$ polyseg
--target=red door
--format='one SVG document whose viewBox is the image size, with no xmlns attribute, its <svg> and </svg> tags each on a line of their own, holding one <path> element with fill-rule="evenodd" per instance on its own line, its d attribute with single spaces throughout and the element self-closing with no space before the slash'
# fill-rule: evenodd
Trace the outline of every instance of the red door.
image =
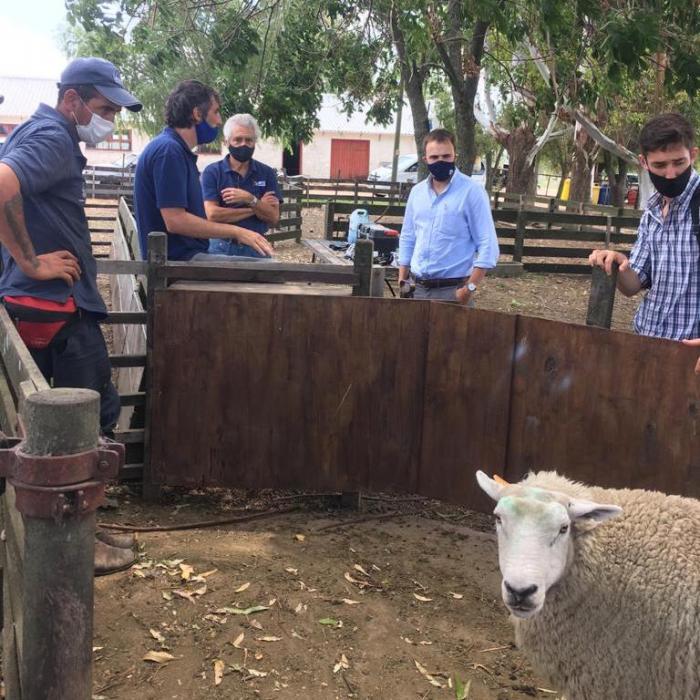
<svg viewBox="0 0 700 700">
<path fill-rule="evenodd" d="M 369 172 L 369 150 L 370 144 L 368 140 L 345 139 L 331 139 L 331 162 L 330 175 L 331 179 L 367 179 Z"/>
</svg>

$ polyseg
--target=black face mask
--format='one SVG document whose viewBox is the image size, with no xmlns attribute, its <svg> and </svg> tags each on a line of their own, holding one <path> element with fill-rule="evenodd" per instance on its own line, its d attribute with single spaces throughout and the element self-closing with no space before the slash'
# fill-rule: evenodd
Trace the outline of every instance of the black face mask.
<svg viewBox="0 0 700 700">
<path fill-rule="evenodd" d="M 439 161 L 428 164 L 428 169 L 434 179 L 441 182 L 449 180 L 455 172 L 455 162 Z"/>
<path fill-rule="evenodd" d="M 239 162 L 243 163 L 247 162 L 251 159 L 255 149 L 250 146 L 245 145 L 241 146 L 229 146 L 229 152 L 232 157 Z"/>
<path fill-rule="evenodd" d="M 684 191 L 690 179 L 692 171 L 692 163 L 687 169 L 675 178 L 667 178 L 653 173 L 649 171 L 650 178 L 654 186 L 661 195 L 668 198 L 674 198 L 680 196 Z"/>
</svg>

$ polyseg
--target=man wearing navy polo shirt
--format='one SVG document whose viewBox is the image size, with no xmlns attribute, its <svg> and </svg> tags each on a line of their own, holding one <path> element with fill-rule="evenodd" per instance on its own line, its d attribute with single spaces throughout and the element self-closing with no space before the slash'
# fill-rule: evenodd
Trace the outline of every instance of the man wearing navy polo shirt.
<svg viewBox="0 0 700 700">
<path fill-rule="evenodd" d="M 111 381 L 111 368 L 105 341 L 97 321 L 106 316 L 107 310 L 97 288 L 96 262 L 92 254 L 90 234 L 84 210 L 83 171 L 86 162 L 79 145 L 80 141 L 95 144 L 108 138 L 114 128 L 115 115 L 124 107 L 132 111 L 139 111 L 142 105 L 124 87 L 113 63 L 97 58 L 78 58 L 69 63 L 59 79 L 57 107 L 41 104 L 33 115 L 13 131 L 0 151 L 0 235 L 3 269 L 0 279 L 0 295 L 39 368 L 53 387 L 75 387 L 92 389 L 100 393 L 100 419 L 102 431 L 109 432 L 116 426 L 120 408 L 119 397 Z M 130 547 L 133 540 L 98 531 L 95 552 L 95 573 L 104 574 L 130 566 L 135 559 Z"/>
<path fill-rule="evenodd" d="M 209 238 L 233 239 L 239 243 L 249 246 L 262 256 L 271 256 L 272 248 L 262 235 L 248 229 L 226 223 L 210 222 L 206 217 L 196 162 L 198 156 L 191 151 L 196 145 L 210 143 L 216 138 L 221 121 L 219 97 L 215 90 L 196 80 L 187 80 L 178 84 L 167 98 L 165 111 L 167 127 L 147 145 L 138 160 L 134 188 L 135 212 L 142 254 L 147 257 L 147 237 L 150 232 L 158 231 L 168 233 L 168 259 L 178 261 L 205 260 L 211 257 L 208 253 Z"/>
<path fill-rule="evenodd" d="M 263 235 L 267 234 L 270 226 L 275 226 L 279 220 L 279 208 L 282 198 L 275 171 L 268 166 L 252 158 L 260 132 L 257 122 L 250 114 L 236 114 L 228 119 L 224 126 L 224 136 L 229 153 L 224 159 L 206 167 L 201 179 L 205 210 L 209 221 L 232 223 Z M 229 239 L 211 239 L 208 251 L 213 254 L 259 258 L 260 254 L 251 247 Z"/>
</svg>

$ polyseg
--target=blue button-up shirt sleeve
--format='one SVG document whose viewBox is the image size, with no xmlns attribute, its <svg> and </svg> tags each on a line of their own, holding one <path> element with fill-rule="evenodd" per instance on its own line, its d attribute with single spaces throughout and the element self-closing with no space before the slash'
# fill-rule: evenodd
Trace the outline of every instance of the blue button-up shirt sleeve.
<svg viewBox="0 0 700 700">
<path fill-rule="evenodd" d="M 169 208 L 188 208 L 189 199 L 188 194 L 188 178 L 178 174 L 184 171 L 182 149 L 179 145 L 175 144 L 167 148 L 163 148 L 153 160 L 153 177 L 156 205 L 158 209 Z"/>
<path fill-rule="evenodd" d="M 204 201 L 214 201 L 219 203 L 220 191 L 218 173 L 218 163 L 213 163 L 205 168 L 201 176 L 201 182 L 203 197 Z"/>
<path fill-rule="evenodd" d="M 643 215 L 637 234 L 637 239 L 630 254 L 630 268 L 636 272 L 641 282 L 642 289 L 648 289 L 651 285 L 651 274 L 652 270 L 651 251 L 648 236 L 648 221 L 649 213 L 648 211 Z"/>
<path fill-rule="evenodd" d="M 416 243 L 414 212 L 414 194 L 418 187 L 414 187 L 409 196 L 404 215 L 403 222 L 399 239 L 399 266 L 410 266 L 411 261 Z"/>
<path fill-rule="evenodd" d="M 470 188 L 467 197 L 467 205 L 465 213 L 477 250 L 473 266 L 484 269 L 491 269 L 496 267 L 499 255 L 499 247 L 487 192 L 483 187 L 475 186 Z"/>
<path fill-rule="evenodd" d="M 12 169 L 19 181 L 22 195 L 26 197 L 40 194 L 52 188 L 66 177 L 66 164 L 70 162 L 73 156 L 73 143 L 63 127 L 51 125 L 34 132 L 33 136 L 15 145 L 11 152 L 0 160 Z"/>
</svg>

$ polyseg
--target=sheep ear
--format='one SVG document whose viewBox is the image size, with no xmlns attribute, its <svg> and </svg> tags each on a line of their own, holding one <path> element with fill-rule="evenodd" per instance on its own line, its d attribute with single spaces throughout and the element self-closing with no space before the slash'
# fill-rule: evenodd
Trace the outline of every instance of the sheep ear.
<svg viewBox="0 0 700 700">
<path fill-rule="evenodd" d="M 506 482 L 503 482 L 503 485 L 486 475 L 483 471 L 480 470 L 476 472 L 476 478 L 479 485 L 484 492 L 495 501 L 499 500 L 501 492 L 505 487 Z"/>
<path fill-rule="evenodd" d="M 622 514 L 623 510 L 619 506 L 607 504 L 599 504 L 589 501 L 576 499 L 569 502 L 568 507 L 568 512 L 571 519 L 578 521 L 584 520 L 590 529 L 601 524 L 610 519 L 617 517 Z"/>
</svg>

